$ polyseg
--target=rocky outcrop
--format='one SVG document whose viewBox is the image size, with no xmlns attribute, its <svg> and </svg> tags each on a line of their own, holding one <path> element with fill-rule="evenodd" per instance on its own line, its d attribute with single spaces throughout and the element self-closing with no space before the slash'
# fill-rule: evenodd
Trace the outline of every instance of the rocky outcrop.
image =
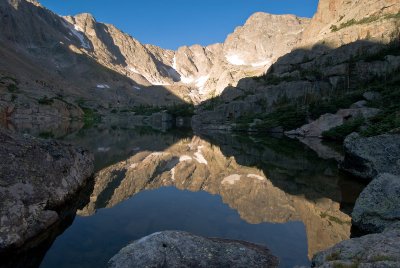
<svg viewBox="0 0 400 268">
<path fill-rule="evenodd" d="M 242 241 L 200 237 L 189 233 L 176 231 L 165 231 L 163 232 L 155 233 L 135 241 L 123 249 L 109 261 L 108 267 L 112 268 L 145 267 L 221 267 L 278 267 L 278 259 L 270 253 L 266 247 Z"/>
<path fill-rule="evenodd" d="M 0 154 L 2 160 L 0 164 L 0 206 L 0 253 L 20 247 L 27 241 L 32 239 L 41 234 L 61 219 L 60 215 L 72 197 L 87 182 L 93 171 L 93 157 L 87 151 L 53 141 L 46 141 L 27 136 L 19 136 L 0 129 Z"/>
<path fill-rule="evenodd" d="M 322 133 L 331 129 L 342 125 L 348 120 L 360 117 L 367 119 L 375 116 L 379 113 L 379 109 L 373 108 L 358 108 L 356 109 L 344 109 L 340 110 L 335 114 L 325 114 L 316 120 L 299 128 L 295 130 L 285 132 L 285 134 L 290 136 L 313 137 L 322 137 Z"/>
<path fill-rule="evenodd" d="M 357 134 L 353 133 L 346 138 L 344 142 L 345 156 L 344 162 L 341 164 L 341 168 L 348 172 L 349 172 L 358 177 L 371 180 L 381 173 L 388 173 L 399 176 L 400 174 L 400 135 L 394 134 L 388 134 L 367 138 L 361 137 Z"/>
<path fill-rule="evenodd" d="M 368 233 L 374 233 L 381 232 L 389 226 L 397 221 L 400 221 L 400 176 L 395 176 L 387 173 L 383 173 L 376 178 L 366 187 L 357 200 L 352 215 L 352 219 L 353 225 L 363 232 Z"/>
<path fill-rule="evenodd" d="M 400 11 L 400 5 L 398 1 L 394 0 L 373 0 L 357 1 L 335 0 L 320 0 L 318 6 L 317 12 L 312 19 L 309 26 L 304 32 L 302 38 L 302 45 L 312 45 L 324 42 L 333 47 L 337 47 L 341 45 L 364 39 L 387 41 L 390 39 L 391 31 L 394 25 L 395 20 L 389 16 L 396 14 Z"/>
<path fill-rule="evenodd" d="M 325 251 L 319 253 L 313 258 L 312 265 L 314 267 L 365 267 L 400 267 L 400 225 L 398 224 L 386 228 L 384 232 L 379 234 L 373 234 L 344 241 Z"/>
</svg>

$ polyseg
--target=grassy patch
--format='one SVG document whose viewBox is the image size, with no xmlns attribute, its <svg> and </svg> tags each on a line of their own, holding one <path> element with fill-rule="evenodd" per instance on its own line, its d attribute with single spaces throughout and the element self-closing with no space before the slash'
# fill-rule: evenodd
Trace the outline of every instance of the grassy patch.
<svg viewBox="0 0 400 268">
<path fill-rule="evenodd" d="M 46 96 L 44 96 L 44 97 L 38 100 L 38 103 L 41 105 L 52 105 L 54 103 L 54 99 L 50 98 L 49 98 Z"/>
<path fill-rule="evenodd" d="M 378 256 L 374 256 L 372 260 L 373 260 L 373 262 L 389 261 L 395 261 L 395 259 L 391 257 L 382 255 L 376 255 Z"/>
<path fill-rule="evenodd" d="M 101 122 L 101 116 L 96 112 L 98 111 L 85 107 L 81 107 L 84 113 L 83 120 L 84 124 L 84 128 L 88 128 L 93 126 Z"/>
<path fill-rule="evenodd" d="M 257 82 L 258 81 L 262 82 L 268 85 L 277 85 L 283 82 L 289 82 L 299 80 L 298 78 L 287 76 L 280 77 L 272 74 L 273 75 L 269 74 L 266 75 L 254 78 Z"/>
<path fill-rule="evenodd" d="M 358 25 L 370 23 L 376 21 L 380 19 L 380 16 L 374 15 L 358 20 L 352 19 L 346 22 L 342 23 L 338 26 L 336 25 L 332 25 L 330 28 L 332 32 L 336 32 L 344 28 L 346 28 L 354 25 Z"/>
<path fill-rule="evenodd" d="M 150 116 L 151 115 L 160 112 L 165 111 L 169 114 L 175 117 L 181 116 L 184 117 L 189 117 L 194 115 L 194 105 L 190 104 L 174 104 L 170 106 L 160 106 L 142 105 L 136 106 L 128 109 L 124 109 L 119 112 L 124 113 L 134 113 L 138 115 Z M 110 112 L 112 113 L 116 113 L 118 112 L 115 108 Z"/>
<path fill-rule="evenodd" d="M 371 23 L 377 21 L 381 19 L 399 19 L 400 17 L 400 12 L 392 14 L 387 14 L 382 16 L 378 15 L 372 15 L 368 17 L 363 18 L 359 20 L 352 19 L 346 22 L 342 23 L 338 26 L 336 25 L 332 25 L 330 28 L 332 32 L 336 32 L 344 28 L 346 28 L 355 25 L 359 25 Z"/>
<path fill-rule="evenodd" d="M 337 223 L 341 225 L 346 225 L 344 224 L 351 225 L 351 223 L 349 222 L 343 221 L 340 219 L 336 217 L 330 215 L 324 212 L 323 212 L 319 215 L 323 218 L 328 218 L 329 220 L 329 221 Z"/>
<path fill-rule="evenodd" d="M 333 253 L 329 255 L 326 257 L 326 261 L 333 261 L 338 260 L 340 256 L 340 252 L 333 252 Z"/>
<path fill-rule="evenodd" d="M 386 85 L 381 83 L 371 86 L 376 86 L 375 90 L 381 94 L 382 99 L 374 101 L 369 102 L 369 106 L 372 107 L 381 109 L 382 112 L 375 117 L 369 120 L 371 122 L 366 129 L 360 133 L 364 136 L 373 136 L 378 135 L 389 132 L 394 129 L 400 129 L 400 77 L 399 80 L 395 80 L 395 79 Z"/>
<path fill-rule="evenodd" d="M 55 135 L 50 131 L 46 132 L 43 132 L 39 133 L 39 137 L 45 139 L 50 139 L 55 137 Z"/>
<path fill-rule="evenodd" d="M 14 93 L 18 91 L 18 86 L 15 84 L 10 84 L 7 86 L 7 90 L 12 93 Z"/>
<path fill-rule="evenodd" d="M 247 131 L 249 128 L 251 123 L 256 119 L 260 120 L 253 128 L 258 131 L 267 131 L 273 128 L 281 127 L 285 130 L 290 130 L 301 126 L 306 123 L 306 110 L 303 108 L 296 105 L 286 105 L 278 108 L 273 112 L 268 114 L 251 114 L 244 116 L 240 117 L 235 121 L 236 125 L 233 130 L 240 131 Z"/>
<path fill-rule="evenodd" d="M 352 134 L 350 133 L 359 131 L 361 126 L 365 123 L 365 119 L 362 117 L 357 117 L 353 119 L 350 119 L 340 126 L 338 126 L 322 133 L 322 136 L 326 139 L 332 140 L 343 141 L 347 135 Z"/>
<path fill-rule="evenodd" d="M 334 268 L 358 268 L 359 264 L 358 262 L 354 262 L 351 264 L 335 263 L 333 265 Z"/>
</svg>

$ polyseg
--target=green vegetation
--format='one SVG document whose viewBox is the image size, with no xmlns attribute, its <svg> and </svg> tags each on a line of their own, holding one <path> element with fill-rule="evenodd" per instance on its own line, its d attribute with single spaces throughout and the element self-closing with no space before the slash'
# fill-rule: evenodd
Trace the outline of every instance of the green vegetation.
<svg viewBox="0 0 400 268">
<path fill-rule="evenodd" d="M 222 101 L 220 97 L 214 97 L 201 104 L 201 107 L 205 110 L 209 111 L 212 110 L 219 105 L 222 104 Z M 238 99 L 246 97 L 247 96 L 241 96 L 236 99 Z"/>
<path fill-rule="evenodd" d="M 142 105 L 136 106 L 129 109 L 125 109 L 120 111 L 121 113 L 125 113 L 130 112 L 140 115 L 149 116 L 155 113 L 165 111 L 169 114 L 175 117 L 181 116 L 184 117 L 189 117 L 194 115 L 194 105 L 190 104 L 172 104 L 174 105 L 166 106 L 160 106 Z M 116 113 L 118 112 L 114 109 L 110 112 L 112 113 Z"/>
<path fill-rule="evenodd" d="M 194 115 L 194 105 L 190 104 L 174 104 L 171 106 L 167 106 L 165 107 L 169 114 L 170 114 L 175 117 L 181 116 L 184 117 L 190 117 Z"/>
<path fill-rule="evenodd" d="M 255 78 L 256 81 L 260 81 L 264 82 L 269 85 L 277 85 L 283 82 L 287 82 L 296 81 L 300 79 L 293 77 L 289 76 L 285 76 L 279 77 L 281 76 L 271 75 L 268 74 L 266 75 Z"/>
<path fill-rule="evenodd" d="M 375 88 L 382 96 L 382 99 L 374 101 L 369 102 L 369 106 L 381 109 L 383 111 L 375 117 L 370 119 L 370 123 L 365 130 L 360 133 L 365 136 L 373 136 L 382 134 L 394 130 L 400 130 L 400 77 L 399 80 L 395 81 L 388 85 Z"/>
<path fill-rule="evenodd" d="M 326 261 L 333 261 L 338 260 L 340 256 L 340 252 L 333 252 L 333 253 L 329 255 L 326 257 Z"/>
<path fill-rule="evenodd" d="M 378 255 L 373 257 L 373 262 L 389 261 L 395 261 L 395 259 L 391 257 L 382 255 Z"/>
<path fill-rule="evenodd" d="M 85 107 L 81 107 L 84 113 L 83 120 L 84 124 L 84 128 L 88 128 L 93 126 L 101 122 L 101 116 L 96 112 L 98 111 Z"/>
<path fill-rule="evenodd" d="M 382 16 L 378 15 L 372 15 L 368 17 L 363 18 L 359 20 L 352 19 L 346 22 L 342 23 L 338 26 L 336 25 L 332 25 L 330 28 L 332 32 L 336 32 L 344 28 L 346 28 L 355 25 L 359 25 L 371 23 L 377 21 L 381 19 L 399 19 L 400 17 L 400 12 L 393 14 L 387 14 Z"/>
<path fill-rule="evenodd" d="M 346 137 L 348 135 L 352 133 L 353 132 L 358 132 L 363 124 L 365 123 L 365 119 L 362 117 L 356 117 L 358 118 L 349 119 L 348 121 L 344 122 L 344 124 L 331 129 L 322 133 L 322 136 L 326 139 L 332 140 L 343 141 Z"/>
<path fill-rule="evenodd" d="M 38 103 L 42 105 L 52 105 L 54 103 L 54 99 L 50 98 L 49 98 L 46 96 L 44 96 L 44 97 L 38 100 Z"/>
<path fill-rule="evenodd" d="M 260 121 L 251 128 L 257 131 L 267 131 L 273 128 L 281 127 L 285 130 L 290 130 L 301 126 L 306 123 L 306 110 L 300 106 L 294 105 L 285 105 L 278 108 L 273 112 L 268 114 L 250 114 L 245 116 L 239 117 L 236 121 L 236 125 L 234 128 L 235 131 L 247 131 L 256 118 Z"/>
<path fill-rule="evenodd" d="M 327 214 L 327 213 L 324 212 L 319 215 L 323 218 L 328 218 L 329 220 L 329 221 L 337 223 L 341 225 L 346 225 L 344 224 L 351 225 L 351 222 L 342 221 L 342 220 L 338 218 Z"/>
<path fill-rule="evenodd" d="M 333 265 L 334 268 L 357 268 L 359 267 L 359 263 L 358 262 L 354 262 L 351 264 L 335 263 Z"/>
<path fill-rule="evenodd" d="M 7 90 L 10 92 L 14 93 L 18 91 L 18 86 L 15 84 L 10 84 L 7 86 Z"/>
<path fill-rule="evenodd" d="M 39 133 L 39 137 L 45 139 L 50 139 L 55 137 L 55 135 L 50 131 L 46 131 L 48 132 L 43 132 Z"/>
</svg>

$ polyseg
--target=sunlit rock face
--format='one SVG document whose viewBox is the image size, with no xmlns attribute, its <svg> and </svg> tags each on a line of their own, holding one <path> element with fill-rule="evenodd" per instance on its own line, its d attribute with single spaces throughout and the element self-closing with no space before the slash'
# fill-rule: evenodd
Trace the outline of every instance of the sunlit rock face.
<svg viewBox="0 0 400 268">
<path fill-rule="evenodd" d="M 299 40 L 302 32 L 309 23 L 309 19 L 301 18 L 291 15 L 272 15 L 260 12 L 251 16 L 244 25 L 235 29 L 234 33 L 230 34 L 224 43 L 211 45 L 206 47 L 198 45 L 180 47 L 175 51 L 163 49 L 152 45 L 144 45 L 111 25 L 96 22 L 90 14 L 82 14 L 72 17 L 65 17 L 73 35 L 78 36 L 81 41 L 80 47 L 82 51 L 109 68 L 129 77 L 141 84 L 146 86 L 161 85 L 169 89 L 176 95 L 185 100 L 196 103 L 219 95 L 229 85 L 236 85 L 241 78 L 261 74 L 265 72 L 277 58 L 289 52 Z M 186 87 L 190 93 L 182 92 L 181 87 Z"/>
<path fill-rule="evenodd" d="M 393 38 L 390 34 L 399 26 L 396 26 L 396 20 L 392 19 L 388 15 L 397 14 L 400 10 L 400 3 L 396 0 L 370 0 L 358 1 L 336 0 L 319 0 L 318 9 L 311 22 L 303 34 L 302 39 L 302 45 L 311 45 L 323 42 L 333 47 L 337 47 L 341 45 L 346 44 L 360 40 L 366 40 L 382 42 L 386 42 Z M 341 26 L 348 25 L 344 27 Z"/>
<path fill-rule="evenodd" d="M 310 258 L 316 252 L 327 248 L 343 240 L 348 239 L 350 235 L 351 219 L 348 215 L 340 210 L 341 194 L 333 168 L 314 156 L 311 160 L 308 155 L 283 153 L 275 151 L 272 146 L 260 148 L 236 147 L 245 145 L 239 142 L 230 147 L 231 152 L 234 156 L 225 156 L 230 153 L 226 148 L 216 146 L 198 137 L 194 137 L 180 140 L 164 151 L 142 151 L 125 160 L 101 170 L 96 175 L 96 183 L 88 205 L 78 213 L 83 216 L 92 215 L 98 208 L 107 207 L 112 207 L 142 191 L 168 186 L 173 186 L 179 189 L 194 191 L 203 191 L 221 196 L 223 201 L 238 212 L 241 218 L 250 223 L 255 224 L 264 222 L 283 223 L 290 221 L 301 221 L 305 224 L 307 232 Z M 261 158 L 264 162 L 261 168 L 251 162 L 258 162 Z"/>
</svg>

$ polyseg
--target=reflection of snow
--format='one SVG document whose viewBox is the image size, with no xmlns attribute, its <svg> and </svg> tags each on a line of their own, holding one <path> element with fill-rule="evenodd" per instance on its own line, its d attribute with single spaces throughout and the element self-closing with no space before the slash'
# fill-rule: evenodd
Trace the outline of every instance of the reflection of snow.
<svg viewBox="0 0 400 268">
<path fill-rule="evenodd" d="M 101 152 L 107 152 L 112 148 L 108 147 L 100 147 L 96 149 L 98 150 L 96 151 Z"/>
<path fill-rule="evenodd" d="M 232 185 L 236 183 L 235 182 L 239 181 L 241 179 L 241 175 L 237 174 L 234 174 L 224 178 L 221 183 L 224 184 L 228 184 Z"/>
<path fill-rule="evenodd" d="M 171 169 L 171 177 L 172 181 L 175 181 L 175 167 Z"/>
<path fill-rule="evenodd" d="M 187 161 L 191 161 L 192 159 L 192 157 L 185 155 L 181 156 L 180 156 L 179 160 L 180 162 Z"/>
<path fill-rule="evenodd" d="M 140 74 L 138 70 L 134 67 L 132 66 L 128 66 L 128 70 L 134 73 L 139 74 Z"/>
<path fill-rule="evenodd" d="M 235 54 L 228 54 L 230 55 L 226 55 L 226 60 L 233 65 L 245 65 L 245 62 L 241 59 L 239 55 Z"/>
<path fill-rule="evenodd" d="M 200 164 L 204 164 L 207 165 L 208 163 L 206 159 L 204 157 L 201 151 L 201 150 L 203 147 L 204 146 L 200 146 L 199 145 L 198 150 L 195 154 L 194 152 L 195 158 Z"/>
<path fill-rule="evenodd" d="M 133 86 L 133 88 L 137 90 L 141 90 L 141 88 L 137 86 Z"/>
<path fill-rule="evenodd" d="M 137 163 L 132 163 L 134 164 L 131 164 L 129 168 L 132 169 L 136 168 L 138 165 Z"/>
<path fill-rule="evenodd" d="M 105 88 L 109 89 L 111 87 L 109 85 L 105 84 L 99 84 L 98 83 L 97 88 L 105 89 Z"/>
<path fill-rule="evenodd" d="M 261 181 L 264 181 L 266 178 L 262 176 L 254 174 L 248 174 L 247 177 L 257 179 Z"/>
</svg>

